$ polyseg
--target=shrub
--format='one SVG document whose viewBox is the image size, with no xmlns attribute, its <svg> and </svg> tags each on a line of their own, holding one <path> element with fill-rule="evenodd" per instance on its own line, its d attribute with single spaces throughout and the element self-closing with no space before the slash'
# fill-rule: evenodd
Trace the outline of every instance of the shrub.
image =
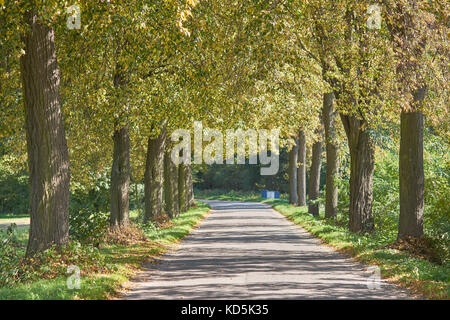
<svg viewBox="0 0 450 320">
<path fill-rule="evenodd" d="M 24 214 L 28 212 L 28 201 L 29 197 L 28 182 L 28 175 L 24 172 L 14 173 L 5 163 L 1 158 L 0 160 L 0 213 Z"/>
<path fill-rule="evenodd" d="M 103 212 L 97 212 L 91 207 L 86 207 L 84 208 L 78 208 L 71 210 L 70 214 L 69 223 L 69 231 L 71 239 L 79 241 L 83 243 L 91 243 L 98 245 L 102 240 L 109 226 L 109 213 Z"/>
<path fill-rule="evenodd" d="M 82 275 L 97 272 L 101 272 L 109 269 L 104 258 L 98 249 L 89 245 L 83 245 L 77 241 L 70 241 L 67 246 L 60 248 L 53 246 L 42 252 L 39 252 L 30 257 L 25 257 L 25 252 L 26 246 L 18 240 L 17 235 L 18 230 L 12 225 L 8 230 L 0 230 L 0 287 L 12 287 L 17 284 L 31 282 L 40 279 L 49 279 L 65 275 L 67 271 L 68 266 L 75 265 L 80 268 Z"/>
<path fill-rule="evenodd" d="M 6 230 L 0 230 L 0 287 L 14 284 L 16 279 L 21 271 L 20 267 L 20 263 L 24 253 L 24 249 L 18 240 L 16 236 L 16 228 L 14 223 Z"/>
</svg>

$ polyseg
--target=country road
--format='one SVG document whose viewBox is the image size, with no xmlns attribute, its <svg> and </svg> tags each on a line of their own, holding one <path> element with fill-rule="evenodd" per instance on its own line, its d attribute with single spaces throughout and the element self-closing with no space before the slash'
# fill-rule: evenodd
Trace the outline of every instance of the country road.
<svg viewBox="0 0 450 320">
<path fill-rule="evenodd" d="M 146 265 L 147 269 L 130 282 L 130 291 L 122 298 L 127 299 L 411 299 L 406 291 L 384 281 L 377 283 L 370 282 L 372 273 L 367 271 L 367 267 L 321 243 L 302 228 L 292 223 L 269 206 L 259 203 L 216 201 L 204 201 L 212 207 L 212 212 L 201 224 L 177 246 L 176 250 L 163 256 L 159 263 Z M 374 285 L 369 290 L 368 283 Z"/>
</svg>

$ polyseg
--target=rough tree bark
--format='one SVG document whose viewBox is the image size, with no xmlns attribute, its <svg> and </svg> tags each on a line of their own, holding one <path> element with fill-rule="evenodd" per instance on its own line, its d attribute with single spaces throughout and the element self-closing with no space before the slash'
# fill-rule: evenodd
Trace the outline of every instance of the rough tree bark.
<svg viewBox="0 0 450 320">
<path fill-rule="evenodd" d="M 347 135 L 350 152 L 350 193 L 349 216 L 349 230 L 353 232 L 369 232 L 373 230 L 374 226 L 372 212 L 373 190 L 372 191 L 374 166 L 374 150 L 369 133 L 363 120 L 357 119 L 356 117 L 341 114 L 341 119 Z"/>
<path fill-rule="evenodd" d="M 317 141 L 313 144 L 312 151 L 312 161 L 310 171 L 308 190 L 309 200 L 310 204 L 308 206 L 308 212 L 315 216 L 319 216 L 319 204 L 313 204 L 310 202 L 317 199 L 319 195 L 320 189 L 320 176 L 322 157 L 322 141 Z"/>
<path fill-rule="evenodd" d="M 130 171 L 130 138 L 129 129 L 126 124 L 119 126 L 119 119 L 115 119 L 115 126 L 113 136 L 113 159 L 111 175 L 111 192 L 110 200 L 111 202 L 110 225 L 115 228 L 120 227 L 127 227 L 129 224 L 129 197 L 131 172 Z M 113 78 L 113 82 L 114 88 L 118 89 L 126 85 L 129 81 L 127 78 L 122 66 L 120 63 L 116 63 Z M 120 52 L 120 46 L 116 49 Z"/>
<path fill-rule="evenodd" d="M 177 165 L 171 161 L 170 160 L 171 179 L 171 183 L 173 198 L 173 205 L 174 215 L 175 217 L 179 215 L 180 211 L 179 201 L 178 182 L 178 173 L 179 169 Z"/>
<path fill-rule="evenodd" d="M 190 164 L 188 165 L 186 165 L 186 204 L 187 208 L 191 207 L 195 205 L 194 200 L 193 182 L 192 173 L 192 168 Z"/>
<path fill-rule="evenodd" d="M 322 118 L 325 131 L 326 155 L 326 188 L 325 211 L 325 218 L 335 218 L 337 214 L 338 194 L 338 187 L 336 181 L 338 173 L 339 164 L 338 151 L 338 145 L 336 139 L 336 134 L 335 121 L 336 113 L 333 107 L 334 95 L 332 92 L 324 94 L 323 101 Z"/>
<path fill-rule="evenodd" d="M 113 156 L 113 161 L 111 173 L 111 205 L 110 225 L 113 227 L 126 227 L 129 223 L 129 199 L 130 177 L 130 142 L 129 129 L 126 127 L 122 127 L 115 130 L 113 136 L 114 147 Z"/>
<path fill-rule="evenodd" d="M 298 157 L 297 162 L 298 160 L 297 177 L 297 184 L 298 206 L 306 206 L 306 137 L 304 131 L 300 129 L 298 139 Z"/>
<path fill-rule="evenodd" d="M 135 195 L 136 207 L 139 208 L 140 206 L 140 201 L 138 187 L 138 181 L 136 180 L 134 184 L 135 186 Z"/>
<path fill-rule="evenodd" d="M 20 59 L 24 101 L 25 115 L 30 188 L 30 227 L 27 254 L 29 256 L 38 251 L 44 250 L 53 244 L 60 246 L 68 243 L 69 219 L 69 189 L 70 179 L 68 151 L 61 110 L 59 93 L 60 75 L 55 49 L 55 35 L 53 29 L 40 23 L 36 14 L 29 12 L 25 18 L 31 29 L 21 37 L 25 46 L 25 53 Z"/>
<path fill-rule="evenodd" d="M 399 160 L 400 213 L 399 220 L 398 239 L 410 236 L 415 237 L 423 237 L 424 186 L 423 146 L 423 115 L 421 111 L 417 110 L 412 112 L 401 112 L 401 130 Z M 419 105 L 425 97 L 426 88 L 423 87 L 416 90 L 414 94 L 414 102 Z"/>
<path fill-rule="evenodd" d="M 171 164 L 172 161 L 170 151 L 165 151 L 164 156 L 164 191 L 165 213 L 171 218 L 175 217 L 176 215 L 174 206 L 175 202 L 173 188 L 173 184 L 172 180 L 177 178 L 173 176 L 173 172 Z"/>
<path fill-rule="evenodd" d="M 297 171 L 298 149 L 298 139 L 295 139 L 295 145 L 292 146 L 292 148 L 289 153 L 289 170 L 288 174 L 289 176 L 289 203 L 292 204 L 297 204 L 298 202 L 297 189 Z"/>
<path fill-rule="evenodd" d="M 179 211 L 182 213 L 187 211 L 186 202 L 186 165 L 182 163 L 178 165 L 178 187 Z"/>
<path fill-rule="evenodd" d="M 162 130 L 160 134 L 155 138 L 148 138 L 148 144 L 146 160 L 146 167 L 144 177 L 145 210 L 144 218 L 144 222 L 151 221 L 162 214 L 163 169 L 164 161 L 164 155 L 166 139 L 166 131 Z"/>
</svg>

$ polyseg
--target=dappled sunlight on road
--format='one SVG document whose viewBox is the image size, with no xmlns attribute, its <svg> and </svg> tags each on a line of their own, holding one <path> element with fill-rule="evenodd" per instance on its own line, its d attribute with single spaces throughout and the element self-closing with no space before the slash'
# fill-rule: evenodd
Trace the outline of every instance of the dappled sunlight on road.
<svg viewBox="0 0 450 320">
<path fill-rule="evenodd" d="M 343 298 L 356 299 L 377 299 L 408 298 L 406 292 L 382 281 L 379 289 L 368 289 L 367 282 L 370 276 L 364 266 L 326 246 L 321 245 L 319 241 L 304 230 L 290 222 L 267 205 L 258 203 L 211 201 L 205 201 L 215 210 L 200 226 L 180 244 L 178 250 L 165 256 L 156 264 L 148 265 L 148 269 L 137 277 L 126 299 L 339 299 Z"/>
</svg>

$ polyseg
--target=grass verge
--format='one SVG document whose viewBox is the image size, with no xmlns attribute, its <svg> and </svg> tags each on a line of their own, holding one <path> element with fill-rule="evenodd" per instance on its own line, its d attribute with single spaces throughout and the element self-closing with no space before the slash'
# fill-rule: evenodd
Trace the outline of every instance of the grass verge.
<svg viewBox="0 0 450 320">
<path fill-rule="evenodd" d="M 58 268 L 46 265 L 45 268 L 55 268 L 59 271 L 57 275 L 47 279 L 41 276 L 47 274 L 45 270 L 39 273 L 40 278 L 33 278 L 30 282 L 16 284 L 6 287 L 0 288 L 0 300 L 15 299 L 39 300 L 80 299 L 96 300 L 115 298 L 123 283 L 129 280 L 131 276 L 142 269 L 142 263 L 161 255 L 166 251 L 169 245 L 177 243 L 189 233 L 206 215 L 209 211 L 209 207 L 202 203 L 197 203 L 197 206 L 173 219 L 167 228 L 144 228 L 144 233 L 148 240 L 129 245 L 107 245 L 98 249 L 94 248 L 96 255 L 84 255 L 88 258 L 102 260 L 102 267 L 85 271 L 80 266 L 81 276 L 80 289 L 68 289 L 67 284 L 68 277 L 72 274 L 65 274 L 66 268 Z M 20 244 L 26 242 L 26 228 L 21 228 L 17 238 Z M 95 265 L 98 261 L 83 261 L 82 266 Z M 0 242 L 4 235 L 0 232 Z M 58 259 L 49 259 L 49 261 L 58 261 Z M 75 258 L 74 265 L 78 264 Z"/>
<path fill-rule="evenodd" d="M 1 220 L 13 219 L 16 219 L 29 218 L 29 215 L 27 214 L 20 214 L 4 213 L 0 213 L 0 221 L 2 223 L 4 222 L 2 221 Z"/>
</svg>

